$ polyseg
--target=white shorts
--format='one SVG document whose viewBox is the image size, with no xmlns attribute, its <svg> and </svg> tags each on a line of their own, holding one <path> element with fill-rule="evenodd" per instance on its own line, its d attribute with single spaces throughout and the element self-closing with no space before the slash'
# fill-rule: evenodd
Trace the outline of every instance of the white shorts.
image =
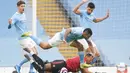
<svg viewBox="0 0 130 73">
<path fill-rule="evenodd" d="M 88 42 L 84 39 L 83 39 L 76 40 L 82 44 L 84 49 L 90 48 L 89 47 Z M 93 47 L 96 47 L 95 43 L 93 42 L 91 38 L 90 38 L 87 40 L 91 42 Z"/>
<path fill-rule="evenodd" d="M 76 40 L 83 45 L 83 47 L 85 50 L 89 48 L 87 41 L 84 39 L 78 39 L 80 40 Z"/>
<path fill-rule="evenodd" d="M 60 32 L 56 33 L 50 40 L 48 40 L 49 45 L 53 46 L 51 47 L 56 47 L 57 46 L 61 43 L 62 43 L 63 40 L 61 38 Z"/>
<path fill-rule="evenodd" d="M 24 38 L 26 37 L 22 38 L 24 39 L 19 40 L 20 44 L 23 49 L 26 48 L 30 48 L 28 49 L 35 47 L 36 45 L 36 43 L 29 37 Z"/>
</svg>

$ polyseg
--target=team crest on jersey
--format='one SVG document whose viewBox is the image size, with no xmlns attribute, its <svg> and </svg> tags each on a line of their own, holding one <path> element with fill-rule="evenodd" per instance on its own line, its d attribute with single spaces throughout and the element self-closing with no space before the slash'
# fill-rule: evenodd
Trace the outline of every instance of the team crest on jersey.
<svg viewBox="0 0 130 73">
<path fill-rule="evenodd" d="M 122 62 L 123 63 L 121 63 L 116 66 L 117 68 L 117 73 L 128 73 L 127 65 L 126 64 Z"/>
</svg>

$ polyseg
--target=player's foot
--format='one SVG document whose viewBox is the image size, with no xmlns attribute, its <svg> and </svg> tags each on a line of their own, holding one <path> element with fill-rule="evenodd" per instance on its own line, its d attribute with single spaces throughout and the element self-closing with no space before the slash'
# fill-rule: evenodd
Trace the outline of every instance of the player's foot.
<svg viewBox="0 0 130 73">
<path fill-rule="evenodd" d="M 21 70 L 20 66 L 16 65 L 14 68 L 16 69 L 17 73 L 20 73 L 20 68 Z"/>
</svg>

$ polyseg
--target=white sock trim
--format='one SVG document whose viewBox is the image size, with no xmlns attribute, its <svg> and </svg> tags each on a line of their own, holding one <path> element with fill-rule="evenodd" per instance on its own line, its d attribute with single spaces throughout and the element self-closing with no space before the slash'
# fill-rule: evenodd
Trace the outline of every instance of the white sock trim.
<svg viewBox="0 0 130 73">
<path fill-rule="evenodd" d="M 35 61 L 31 59 L 30 62 L 31 63 L 33 63 Z"/>
<path fill-rule="evenodd" d="M 30 53 L 31 55 L 35 54 L 32 50 Z"/>
</svg>

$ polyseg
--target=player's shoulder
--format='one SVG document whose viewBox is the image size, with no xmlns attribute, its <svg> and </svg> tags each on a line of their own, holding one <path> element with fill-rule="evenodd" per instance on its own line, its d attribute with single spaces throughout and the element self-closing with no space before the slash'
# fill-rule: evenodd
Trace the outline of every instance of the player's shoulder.
<svg viewBox="0 0 130 73">
<path fill-rule="evenodd" d="M 20 14 L 22 13 L 17 12 L 14 13 L 15 16 L 20 15 L 22 15 Z M 24 15 L 25 15 L 25 13 L 23 13 L 21 14 Z"/>
<path fill-rule="evenodd" d="M 71 28 L 80 29 L 84 29 L 84 27 L 79 27 L 81 26 L 77 27 L 73 27 Z"/>
<path fill-rule="evenodd" d="M 20 13 L 16 12 L 13 14 L 13 17 L 18 17 L 16 16 Z"/>
<path fill-rule="evenodd" d="M 12 16 L 11 18 L 14 19 L 16 19 L 18 14 L 16 11 Z"/>
<path fill-rule="evenodd" d="M 80 10 L 80 12 L 86 12 L 86 10 Z"/>
<path fill-rule="evenodd" d="M 15 11 L 14 15 L 18 15 L 20 13 L 16 12 Z"/>
</svg>

